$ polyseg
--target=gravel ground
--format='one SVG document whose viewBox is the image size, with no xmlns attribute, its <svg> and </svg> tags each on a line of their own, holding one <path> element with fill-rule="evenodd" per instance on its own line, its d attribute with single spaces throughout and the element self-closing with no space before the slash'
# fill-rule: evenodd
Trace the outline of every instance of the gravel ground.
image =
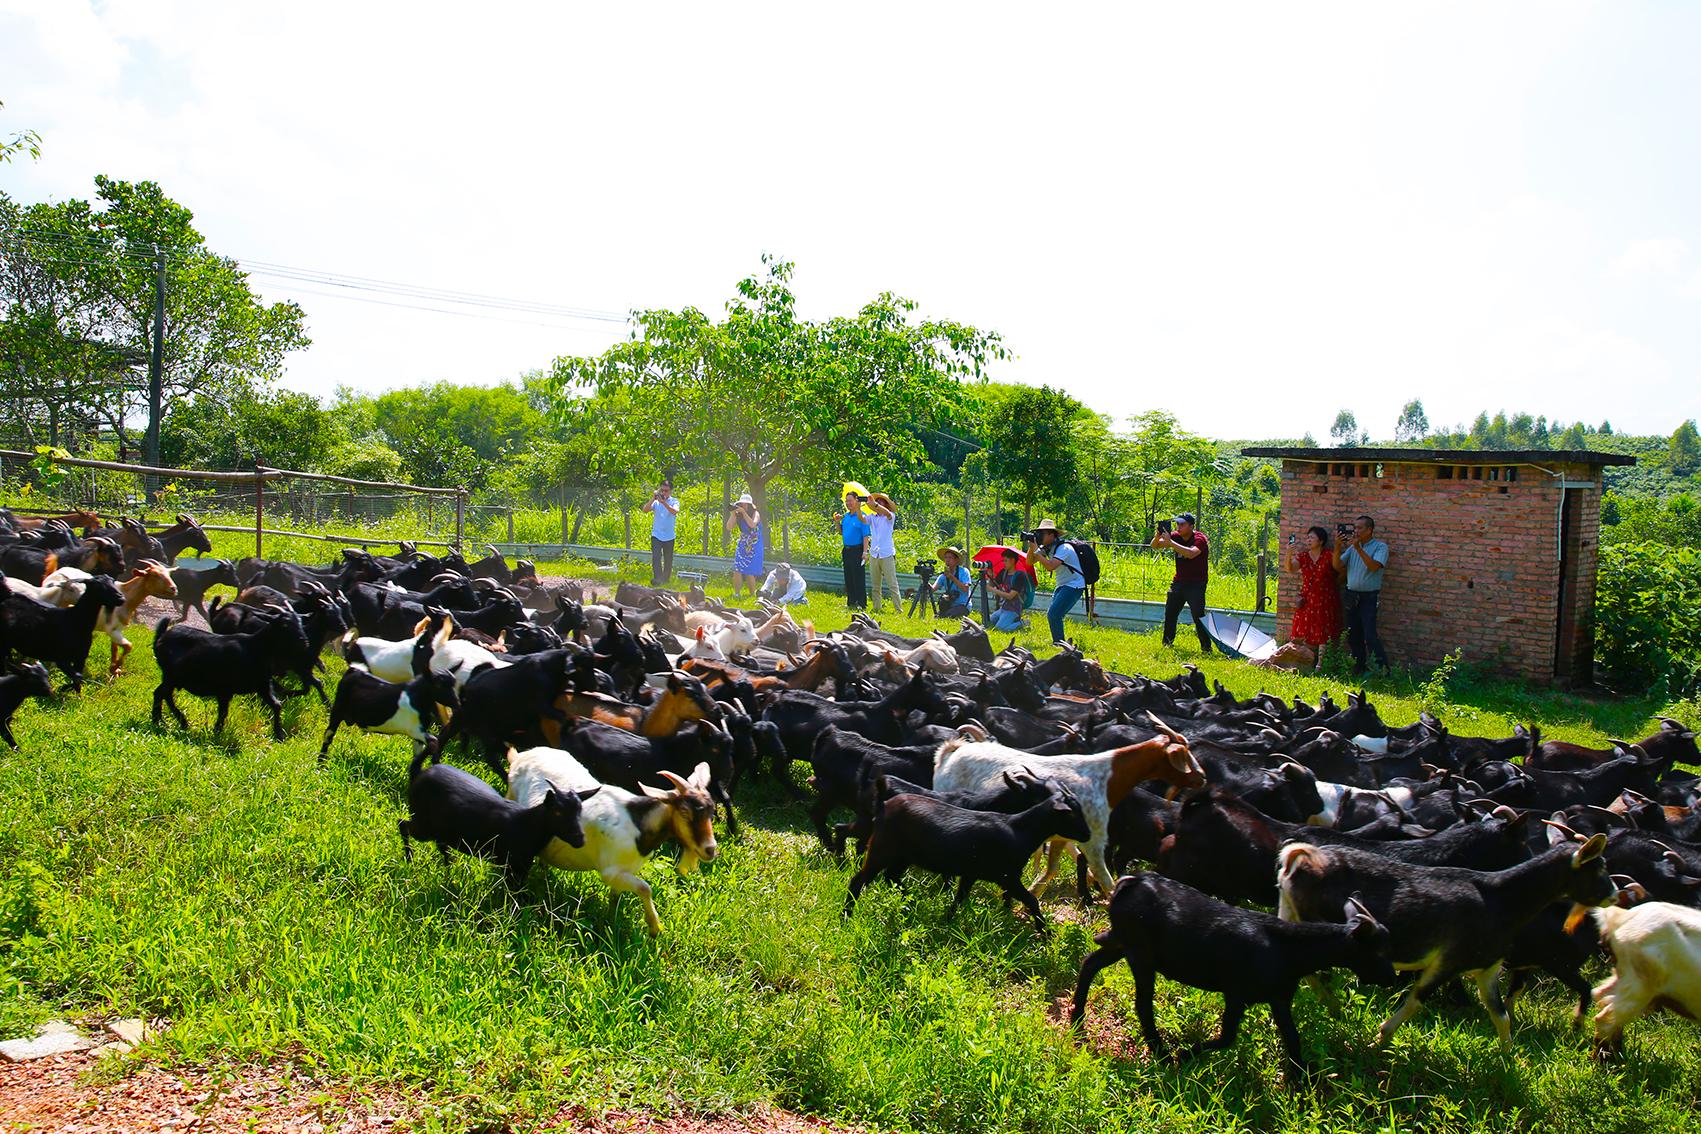
<svg viewBox="0 0 1701 1134">
<path fill-rule="evenodd" d="M 13 1063 L 0 1062 L 0 1130 L 7 1134 L 239 1134 L 372 1134 L 416 1129 L 423 1106 L 393 1089 L 364 1094 L 318 1080 L 287 1064 L 262 1065 L 234 1071 L 160 1066 L 128 1060 L 118 1076 L 96 1064 L 112 1057 L 93 1051 Z M 715 1117 L 618 1112 L 593 1118 L 568 1110 L 527 1128 L 588 1134 L 825 1134 L 846 1129 L 782 1111 Z M 494 1134 L 507 1127 L 478 1126 Z"/>
</svg>

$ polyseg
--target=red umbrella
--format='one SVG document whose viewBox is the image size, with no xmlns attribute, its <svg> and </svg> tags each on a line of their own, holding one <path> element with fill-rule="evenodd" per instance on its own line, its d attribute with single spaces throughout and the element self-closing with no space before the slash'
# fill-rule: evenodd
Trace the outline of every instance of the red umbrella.
<svg viewBox="0 0 1701 1134">
<path fill-rule="evenodd" d="M 995 572 L 1002 569 L 1004 552 L 1014 552 L 1018 568 L 1026 572 L 1037 586 L 1037 578 L 1034 567 L 1028 562 L 1026 554 L 1020 549 L 1003 545 L 987 545 L 980 548 L 973 556 L 973 562 L 991 565 Z"/>
</svg>

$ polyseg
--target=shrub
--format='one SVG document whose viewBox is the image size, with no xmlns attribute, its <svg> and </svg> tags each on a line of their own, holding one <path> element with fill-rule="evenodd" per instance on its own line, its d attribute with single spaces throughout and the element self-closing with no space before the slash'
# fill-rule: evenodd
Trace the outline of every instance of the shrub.
<svg viewBox="0 0 1701 1134">
<path fill-rule="evenodd" d="M 1701 687 L 1701 550 L 1650 543 L 1617 543 L 1601 548 L 1595 616 L 1597 660 L 1620 688 L 1645 690 L 1671 698 L 1687 697 Z"/>
</svg>

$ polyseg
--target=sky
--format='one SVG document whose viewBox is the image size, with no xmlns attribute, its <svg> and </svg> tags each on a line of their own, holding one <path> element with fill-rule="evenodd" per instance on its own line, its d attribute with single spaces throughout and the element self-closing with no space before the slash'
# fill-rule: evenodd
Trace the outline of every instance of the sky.
<svg viewBox="0 0 1701 1134">
<path fill-rule="evenodd" d="M 1015 355 L 993 377 L 1061 388 L 1117 418 L 1166 408 L 1192 430 L 1220 437 L 1324 437 L 1340 408 L 1382 440 L 1409 399 L 1420 398 L 1436 426 L 1503 409 L 1660 434 L 1701 413 L 1701 74 L 1701 5 L 1681 3 L 1237 4 L 410 4 L 0 0 L 0 139 L 27 128 L 42 135 L 42 158 L 0 166 L 0 189 L 25 202 L 92 197 L 95 174 L 156 182 L 192 211 L 212 250 L 245 262 L 548 304 L 548 314 L 448 303 L 258 273 L 255 290 L 305 307 L 313 347 L 289 358 L 283 384 L 312 392 L 512 379 L 561 355 L 594 354 L 628 334 L 619 316 L 635 308 L 721 307 L 767 252 L 795 261 L 798 306 L 811 319 L 849 312 L 887 289 L 918 301 L 921 313 L 998 331 Z"/>
</svg>

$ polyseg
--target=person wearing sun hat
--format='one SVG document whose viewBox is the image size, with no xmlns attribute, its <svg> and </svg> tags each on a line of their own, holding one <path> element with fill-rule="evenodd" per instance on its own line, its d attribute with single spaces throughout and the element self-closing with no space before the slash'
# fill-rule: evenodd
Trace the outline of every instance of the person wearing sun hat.
<svg viewBox="0 0 1701 1134">
<path fill-rule="evenodd" d="M 890 589 L 893 613 L 901 613 L 900 602 L 901 595 L 897 580 L 897 563 L 894 532 L 896 514 L 892 499 L 883 493 L 873 491 L 869 496 L 869 505 L 873 514 L 867 517 L 870 529 L 869 560 L 869 589 L 873 608 L 879 610 L 886 591 Z"/>
<path fill-rule="evenodd" d="M 1082 597 L 1085 587 L 1078 554 L 1062 538 L 1062 532 L 1051 519 L 1044 519 L 1032 529 L 1039 542 L 1029 542 L 1026 549 L 1031 563 L 1035 561 L 1054 573 L 1053 599 L 1046 613 L 1055 644 L 1067 644 L 1064 634 L 1064 619 Z"/>
<path fill-rule="evenodd" d="M 725 530 L 730 533 L 736 532 L 737 538 L 732 568 L 735 598 L 739 597 L 747 583 L 752 595 L 756 593 L 763 570 L 764 548 L 764 530 L 762 517 L 749 493 L 743 493 L 735 503 L 725 520 Z"/>
<path fill-rule="evenodd" d="M 944 569 L 939 576 L 936 585 L 940 618 L 959 618 L 967 615 L 971 585 L 969 571 L 962 565 L 963 552 L 954 546 L 943 545 L 936 549 L 936 554 L 944 563 Z"/>
</svg>

